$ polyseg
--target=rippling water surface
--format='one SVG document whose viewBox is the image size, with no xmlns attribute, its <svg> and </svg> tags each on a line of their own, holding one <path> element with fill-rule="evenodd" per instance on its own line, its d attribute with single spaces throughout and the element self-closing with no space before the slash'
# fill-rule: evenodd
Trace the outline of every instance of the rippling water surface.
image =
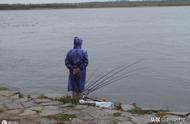
<svg viewBox="0 0 190 124">
<path fill-rule="evenodd" d="M 167 108 L 180 111 L 190 111 L 190 21 L 190 7 L 151 7 L 149 8 L 123 8 L 101 9 L 74 9 L 52 10 L 29 10 L 7 11 L 0 11 L 0 82 L 14 87 L 21 88 L 26 94 L 38 94 L 42 93 L 49 94 L 58 94 L 65 93 L 67 88 L 67 78 L 68 72 L 64 65 L 64 60 L 66 53 L 72 46 L 72 40 L 75 35 L 81 36 L 84 40 L 84 47 L 88 50 L 90 62 L 88 69 L 88 76 L 96 72 L 93 77 L 96 77 L 102 73 L 108 71 L 112 68 L 125 63 L 129 64 L 143 58 L 143 61 L 130 69 L 140 68 L 144 67 L 131 77 L 124 79 L 102 89 L 93 94 L 100 97 L 105 97 L 111 100 L 126 102 L 136 102 L 142 106 L 147 107 L 158 107 Z"/>
</svg>

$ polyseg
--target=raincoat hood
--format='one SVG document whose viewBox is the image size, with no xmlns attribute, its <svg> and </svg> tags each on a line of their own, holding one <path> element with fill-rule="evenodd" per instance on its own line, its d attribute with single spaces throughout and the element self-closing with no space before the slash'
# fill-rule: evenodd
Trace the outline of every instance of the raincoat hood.
<svg viewBox="0 0 190 124">
<path fill-rule="evenodd" d="M 74 49 L 79 49 L 83 46 L 82 45 L 83 40 L 78 37 L 74 37 Z"/>
</svg>

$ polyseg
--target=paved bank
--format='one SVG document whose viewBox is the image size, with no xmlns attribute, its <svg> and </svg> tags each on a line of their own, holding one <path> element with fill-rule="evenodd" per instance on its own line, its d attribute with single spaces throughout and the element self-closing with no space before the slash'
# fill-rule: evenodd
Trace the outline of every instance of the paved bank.
<svg viewBox="0 0 190 124">
<path fill-rule="evenodd" d="M 0 121 L 4 120 L 8 121 L 10 120 L 19 122 L 19 124 L 157 124 L 152 121 L 157 121 L 162 120 L 162 123 L 156 123 L 159 124 L 190 124 L 190 114 L 186 112 L 182 113 L 174 112 L 159 111 L 159 110 L 141 108 L 134 105 L 122 105 L 122 110 L 114 110 L 100 108 L 91 106 L 81 105 L 74 105 L 68 102 L 64 102 L 58 101 L 59 97 L 53 98 L 44 95 L 38 96 L 26 96 L 17 90 L 10 90 L 5 87 L 0 85 Z"/>
</svg>

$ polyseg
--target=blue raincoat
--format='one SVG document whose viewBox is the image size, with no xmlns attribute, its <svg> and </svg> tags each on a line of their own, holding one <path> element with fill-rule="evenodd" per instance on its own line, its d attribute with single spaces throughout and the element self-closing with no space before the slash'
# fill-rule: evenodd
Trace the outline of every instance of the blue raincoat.
<svg viewBox="0 0 190 124">
<path fill-rule="evenodd" d="M 74 48 L 68 51 L 68 52 L 65 59 L 65 64 L 66 66 L 69 70 L 68 88 L 68 91 L 72 91 L 80 93 L 84 91 L 85 89 L 86 72 L 86 68 L 88 64 L 88 55 L 86 50 L 82 49 L 82 39 L 78 38 L 80 37 L 75 37 L 74 40 Z M 80 68 L 80 74 L 78 75 L 74 75 L 73 73 L 73 69 L 76 68 Z"/>
</svg>

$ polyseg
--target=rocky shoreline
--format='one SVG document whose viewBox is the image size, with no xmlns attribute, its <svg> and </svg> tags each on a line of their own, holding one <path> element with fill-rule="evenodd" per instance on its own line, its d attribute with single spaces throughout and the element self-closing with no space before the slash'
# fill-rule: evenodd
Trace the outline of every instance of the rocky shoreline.
<svg viewBox="0 0 190 124">
<path fill-rule="evenodd" d="M 182 113 L 176 112 L 172 112 L 160 110 L 143 108 L 138 107 L 134 104 L 130 105 L 126 104 L 127 105 L 121 105 L 122 109 L 118 110 L 112 109 L 108 109 L 91 106 L 85 105 L 75 105 L 68 102 L 65 97 L 58 97 L 54 98 L 43 95 L 37 96 L 26 96 L 17 90 L 12 90 L 0 85 L 0 123 L 7 124 L 2 122 L 3 120 L 7 122 L 11 121 L 16 123 L 13 124 L 190 124 L 190 113 L 186 112 Z"/>
</svg>

